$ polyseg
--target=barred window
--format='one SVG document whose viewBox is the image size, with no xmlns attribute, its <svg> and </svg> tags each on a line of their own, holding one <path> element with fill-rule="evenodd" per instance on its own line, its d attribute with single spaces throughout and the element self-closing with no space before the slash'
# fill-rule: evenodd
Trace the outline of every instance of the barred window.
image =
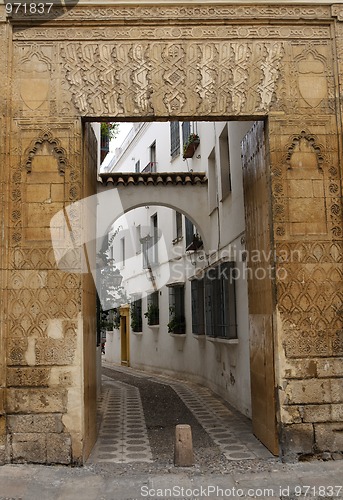
<svg viewBox="0 0 343 500">
<path fill-rule="evenodd" d="M 191 283 L 191 294 L 192 316 L 192 331 L 194 334 L 201 335 L 205 333 L 205 324 L 204 309 L 205 305 L 204 300 L 204 279 L 194 279 Z"/>
<path fill-rule="evenodd" d="M 170 136 L 171 146 L 170 153 L 172 157 L 173 158 L 180 154 L 180 133 L 179 122 L 177 121 L 173 121 L 171 122 L 170 123 Z"/>
<path fill-rule="evenodd" d="M 204 283 L 205 313 L 206 335 L 213 337 L 232 339 L 237 338 L 235 287 L 235 279 L 233 275 L 234 262 L 225 262 L 207 271 Z"/>
<path fill-rule="evenodd" d="M 131 304 L 131 327 L 134 332 L 142 332 L 142 299 L 137 297 L 136 297 Z"/>
<path fill-rule="evenodd" d="M 159 323 L 159 292 L 157 291 L 148 295 L 147 304 L 147 313 L 146 311 L 145 315 L 147 318 L 148 325 L 158 325 Z"/>
<path fill-rule="evenodd" d="M 194 230 L 194 226 L 192 222 L 186 217 L 185 218 L 185 226 L 186 240 L 185 244 L 187 250 L 187 248 L 193 241 Z"/>
<path fill-rule="evenodd" d="M 181 334 L 185 333 L 186 324 L 185 317 L 184 291 L 184 285 L 174 285 L 169 287 L 169 317 L 168 330 L 170 333 Z"/>
</svg>

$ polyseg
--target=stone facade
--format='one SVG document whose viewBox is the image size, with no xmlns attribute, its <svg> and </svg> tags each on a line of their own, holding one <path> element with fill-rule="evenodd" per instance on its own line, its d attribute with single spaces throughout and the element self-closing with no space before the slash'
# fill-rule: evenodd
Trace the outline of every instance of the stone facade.
<svg viewBox="0 0 343 500">
<path fill-rule="evenodd" d="M 343 6 L 334 4 L 234 5 L 229 1 L 216 4 L 153 6 L 124 5 L 78 6 L 64 13 L 51 11 L 50 18 L 32 20 L 29 16 L 19 15 L 7 23 L 4 8 L 0 5 L 0 65 L 3 75 L 0 81 L 0 196 L 2 245 L 0 251 L 1 291 L 0 374 L 0 458 L 1 462 L 82 463 L 94 442 L 96 401 L 92 332 L 95 315 L 94 289 L 89 276 L 57 270 L 49 236 L 50 217 L 66 206 L 94 192 L 96 176 L 93 149 L 82 145 L 91 143 L 90 132 L 82 124 L 81 117 L 96 117 L 121 119 L 254 117 L 268 119 L 272 232 L 271 244 L 276 256 L 274 331 L 275 370 L 281 454 L 290 455 L 343 451 L 343 421 L 342 234 L 341 170 L 342 166 Z M 81 252 L 74 266 L 82 268 L 84 256 Z M 276 271 L 282 266 L 288 274 L 282 279 Z"/>
</svg>

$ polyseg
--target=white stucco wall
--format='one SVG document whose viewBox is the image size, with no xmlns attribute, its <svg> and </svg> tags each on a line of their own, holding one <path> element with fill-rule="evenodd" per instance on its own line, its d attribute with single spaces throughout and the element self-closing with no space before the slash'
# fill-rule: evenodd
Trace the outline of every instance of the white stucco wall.
<svg viewBox="0 0 343 500">
<path fill-rule="evenodd" d="M 169 262 L 171 273 L 167 282 L 180 281 L 175 275 L 184 268 L 186 324 L 186 336 L 173 336 L 168 333 L 169 311 L 169 288 L 162 285 L 159 291 L 160 323 L 158 327 L 149 327 L 143 315 L 143 333 L 130 333 L 130 362 L 133 367 L 166 373 L 200 382 L 210 387 L 246 415 L 251 416 L 249 353 L 249 336 L 247 282 L 243 279 L 236 280 L 237 340 L 230 341 L 193 335 L 191 316 L 191 284 L 188 278 L 199 268 L 216 263 L 223 254 L 240 257 L 244 247 L 244 208 L 240 141 L 251 126 L 251 122 L 199 122 L 193 125 L 200 137 L 200 145 L 192 159 L 183 160 L 182 153 L 170 162 L 170 127 L 168 122 L 146 124 L 141 127 L 138 136 L 123 153 L 116 167 L 115 171 L 134 171 L 135 162 L 140 158 L 143 169 L 149 160 L 149 146 L 156 140 L 157 171 L 208 171 L 211 153 L 215 150 L 216 170 L 214 177 L 218 199 L 214 211 L 208 206 L 208 222 L 211 232 L 209 252 L 202 261 L 198 260 L 196 268 L 190 261 L 189 256 L 185 256 L 185 238 L 176 245 L 172 243 L 175 236 L 175 212 L 169 208 L 150 206 L 147 198 L 147 206 L 130 212 L 115 222 L 114 229 L 122 228 L 114 239 L 113 256 L 125 280 L 131 281 L 130 292 L 138 289 L 138 274 L 148 275 L 142 268 L 142 256 L 135 244 L 135 228 L 139 225 L 149 229 L 151 217 L 157 211 L 159 228 L 164 236 L 159 243 L 159 261 Z M 228 131 L 230 147 L 230 162 L 232 190 L 225 199 L 220 200 L 222 174 L 220 170 L 219 138 L 226 126 Z M 120 363 L 120 336 L 118 330 L 108 335 L 104 359 Z M 121 253 L 119 241 L 123 236 L 126 241 L 126 262 L 121 264 Z M 238 273 L 243 274 L 243 264 L 240 260 L 236 262 Z M 147 298 L 143 295 L 142 314 L 147 310 Z M 147 292 L 152 291 L 148 284 Z M 172 205 L 172 200 L 168 200 L 168 204 Z"/>
</svg>

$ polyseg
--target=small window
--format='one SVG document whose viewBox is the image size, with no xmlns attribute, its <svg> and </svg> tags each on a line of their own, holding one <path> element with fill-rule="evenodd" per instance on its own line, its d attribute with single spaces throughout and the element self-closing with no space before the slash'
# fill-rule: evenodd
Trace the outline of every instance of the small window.
<svg viewBox="0 0 343 500">
<path fill-rule="evenodd" d="M 219 150 L 220 158 L 219 156 L 220 166 L 221 188 L 221 199 L 223 200 L 230 194 L 231 190 L 231 177 L 230 160 L 229 145 L 228 130 L 228 126 L 226 125 L 219 138 Z"/>
<path fill-rule="evenodd" d="M 152 235 L 150 251 L 150 263 L 154 265 L 158 264 L 158 222 L 157 213 L 151 217 L 151 229 Z"/>
<path fill-rule="evenodd" d="M 142 300 L 140 297 L 134 296 L 133 299 L 134 299 L 131 304 L 131 327 L 132 331 L 137 332 L 142 332 Z"/>
<path fill-rule="evenodd" d="M 192 316 L 192 332 L 197 335 L 201 335 L 205 333 L 205 328 L 204 311 L 205 307 L 204 300 L 204 279 L 195 279 L 191 281 L 191 294 Z"/>
<path fill-rule="evenodd" d="M 186 248 L 191 245 L 193 241 L 194 232 L 194 226 L 192 222 L 186 217 L 185 218 L 185 224 L 186 242 Z"/>
<path fill-rule="evenodd" d="M 175 236 L 177 240 L 181 240 L 182 238 L 182 215 L 181 213 L 176 211 L 175 214 L 175 227 L 176 229 Z"/>
<path fill-rule="evenodd" d="M 150 165 L 151 167 L 150 172 L 156 172 L 156 163 L 157 165 L 156 158 L 156 142 L 154 142 L 150 147 Z"/>
<path fill-rule="evenodd" d="M 171 147 L 170 152 L 172 159 L 180 154 L 180 126 L 178 121 L 174 121 L 170 122 L 170 137 Z"/>
<path fill-rule="evenodd" d="M 214 148 L 208 158 L 208 197 L 209 213 L 211 214 L 215 209 L 218 205 L 217 196 L 217 186 L 216 163 L 215 150 Z"/>
<path fill-rule="evenodd" d="M 185 315 L 184 294 L 184 285 L 175 285 L 169 287 L 169 318 L 168 329 L 169 333 L 180 334 L 184 334 L 186 327 Z"/>
<path fill-rule="evenodd" d="M 159 323 L 159 293 L 160 292 L 156 291 L 148 295 L 147 302 L 147 310 L 144 314 L 144 315 L 147 319 L 148 326 L 149 325 L 158 325 Z"/>
<path fill-rule="evenodd" d="M 135 164 L 135 172 L 138 173 L 140 172 L 140 160 L 138 160 Z"/>
</svg>

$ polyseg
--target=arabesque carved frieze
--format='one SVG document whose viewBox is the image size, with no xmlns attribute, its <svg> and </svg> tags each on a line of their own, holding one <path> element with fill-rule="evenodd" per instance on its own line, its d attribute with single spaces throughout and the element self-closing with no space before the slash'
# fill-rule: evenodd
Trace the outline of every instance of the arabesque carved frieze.
<svg viewBox="0 0 343 500">
<path fill-rule="evenodd" d="M 279 70 L 284 51 L 283 42 L 267 42 L 251 43 L 247 42 L 167 43 L 77 43 L 65 43 L 60 53 L 66 78 L 73 96 L 73 103 L 82 115 L 98 115 L 107 114 L 115 116 L 126 114 L 128 116 L 156 114 L 164 115 L 203 114 L 209 115 L 214 114 L 263 113 L 269 108 L 279 75 Z M 251 82 L 255 82 L 255 88 L 251 89 Z M 255 81 L 258 77 L 257 87 Z"/>
</svg>

